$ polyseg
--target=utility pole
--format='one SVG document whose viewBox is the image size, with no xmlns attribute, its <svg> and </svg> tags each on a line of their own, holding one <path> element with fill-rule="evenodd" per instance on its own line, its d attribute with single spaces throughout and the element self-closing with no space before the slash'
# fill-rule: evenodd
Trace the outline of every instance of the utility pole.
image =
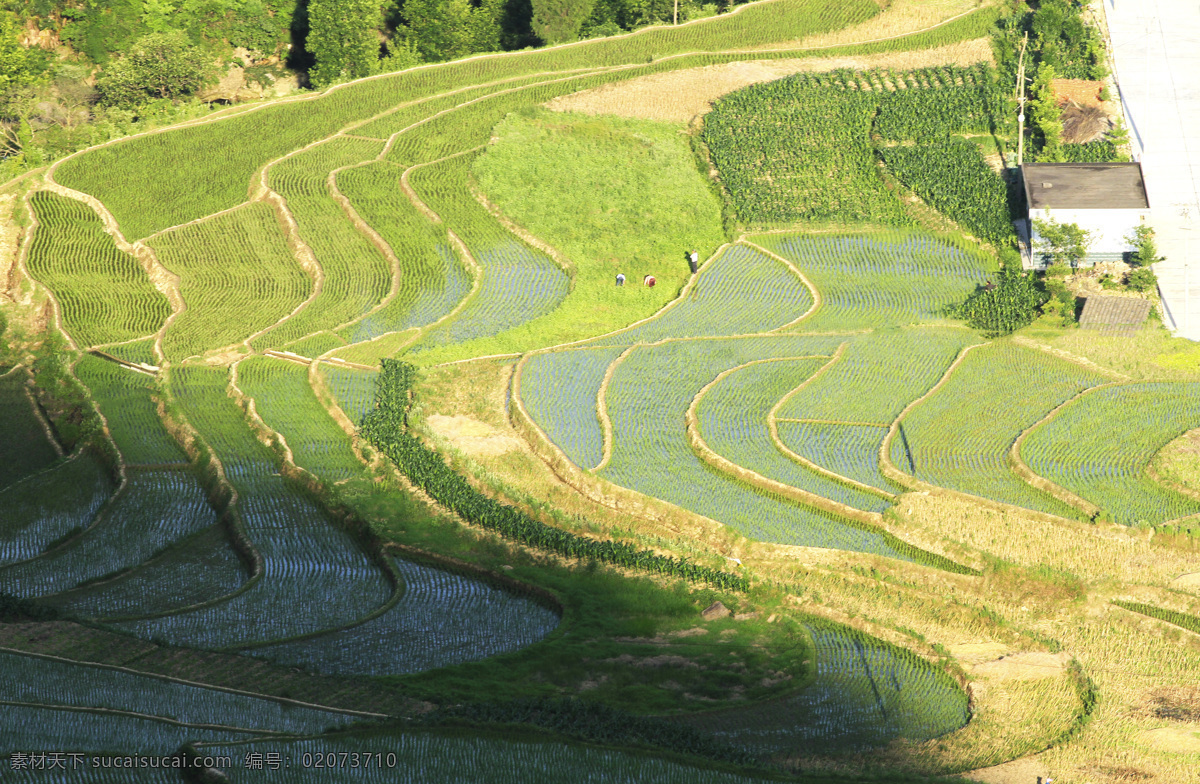
<svg viewBox="0 0 1200 784">
<path fill-rule="evenodd" d="M 1018 142 L 1018 168 L 1023 165 L 1025 106 L 1025 71 L 1024 60 L 1028 39 L 1027 32 L 1023 38 L 1020 52 L 1017 82 L 1017 99 L 1019 107 L 1018 121 L 1019 125 Z"/>
<path fill-rule="evenodd" d="M 676 25 L 678 24 L 678 14 L 679 0 L 675 0 L 674 5 L 673 24 Z"/>
</svg>

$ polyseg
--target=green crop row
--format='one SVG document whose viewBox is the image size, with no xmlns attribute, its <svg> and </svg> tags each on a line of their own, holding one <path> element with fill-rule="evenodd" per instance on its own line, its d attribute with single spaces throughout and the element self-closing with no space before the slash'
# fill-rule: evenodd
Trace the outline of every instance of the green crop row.
<svg viewBox="0 0 1200 784">
<path fill-rule="evenodd" d="M 1167 443 L 1187 431 L 1200 426 L 1200 384 L 1163 382 L 1120 385 L 1098 390 L 1076 399 L 1032 434 L 1022 445 L 1022 455 L 1033 471 L 1086 498 L 1119 523 L 1130 525 L 1140 523 L 1160 524 L 1165 521 L 1200 513 L 1200 502 L 1159 485 L 1144 474 L 1152 459 Z"/>
<path fill-rule="evenodd" d="M 59 165 L 55 176 L 64 184 L 96 196 L 109 207 L 130 240 L 228 208 L 244 201 L 252 174 L 269 161 L 409 101 L 418 100 L 461 87 L 542 72 L 641 63 L 670 54 L 737 49 L 779 41 L 787 41 L 867 19 L 880 10 L 871 0 L 779 0 L 743 9 L 735 15 L 686 26 L 656 28 L 636 34 L 543 50 L 477 58 L 409 70 L 336 88 L 314 98 L 282 102 L 214 121 L 160 133 L 146 134 L 77 155 Z"/>
<path fill-rule="evenodd" d="M 337 137 L 275 164 L 270 168 L 269 185 L 285 199 L 297 225 L 300 237 L 311 250 L 322 271 L 323 278 L 320 292 L 304 309 L 256 341 L 256 347 L 275 347 L 317 331 L 335 328 L 357 318 L 387 296 L 392 280 L 392 271 L 386 258 L 354 225 L 332 196 L 326 180 L 333 169 L 373 159 L 382 149 L 383 143 L 354 138 Z"/>
<path fill-rule="evenodd" d="M 61 306 L 64 328 L 79 345 L 88 346 L 120 341 L 156 332 L 172 311 L 167 299 L 157 291 L 136 259 L 118 249 L 113 238 L 105 232 L 99 216 L 86 204 L 51 192 L 39 191 L 32 195 L 30 202 L 39 223 L 29 250 L 28 266 L 32 275 L 53 291 Z"/>
<path fill-rule="evenodd" d="M 945 308 L 962 301 L 985 280 L 986 265 L 982 257 L 928 234 L 891 231 L 875 234 L 835 235 L 771 234 L 756 238 L 763 246 L 793 263 L 820 291 L 823 302 L 821 309 L 797 328 L 814 331 L 902 326 L 945 320 Z"/>
<path fill-rule="evenodd" d="M 151 377 L 95 356 L 83 355 L 75 367 L 75 372 L 81 383 L 88 387 L 106 422 L 110 433 L 126 464 L 181 464 L 187 462 L 186 456 L 179 445 L 162 424 L 153 395 L 156 381 Z"/>
<path fill-rule="evenodd" d="M 352 342 L 372 339 L 391 331 L 400 331 L 429 324 L 450 311 L 471 289 L 471 279 L 451 249 L 444 226 L 431 223 L 404 194 L 401 188 L 401 168 L 387 161 L 342 171 L 337 176 L 337 185 L 361 217 L 389 246 L 401 265 L 398 292 L 386 305 L 343 330 L 342 334 Z"/>
<path fill-rule="evenodd" d="M 904 145 L 880 147 L 879 154 L 904 185 L 914 191 L 931 206 L 956 221 L 979 238 L 999 245 L 1011 242 L 1015 235 L 1009 209 L 1006 182 L 983 160 L 978 144 L 963 139 L 942 137 L 911 146 Z"/>
<path fill-rule="evenodd" d="M 30 377 L 25 368 L 16 368 L 0 376 L 0 408 L 5 414 L 0 420 L 0 490 L 24 477 L 50 466 L 58 457 L 46 431 L 35 412 L 31 398 L 26 393 L 26 384 Z"/>
<path fill-rule="evenodd" d="M 186 307 L 166 331 L 162 348 L 168 359 L 179 360 L 212 349 L 240 342 L 292 312 L 311 292 L 313 284 L 294 259 L 270 204 L 254 203 L 212 219 L 161 235 L 151 242 L 163 266 L 181 277 L 180 288 Z"/>
<path fill-rule="evenodd" d="M 238 386 L 255 401 L 256 411 L 268 426 L 283 436 L 291 449 L 296 463 L 323 480 L 330 483 L 360 475 L 364 466 L 352 450 L 348 437 L 321 405 L 308 382 L 308 369 L 302 365 L 272 358 L 255 356 L 241 361 L 237 366 Z"/>
<path fill-rule="evenodd" d="M 939 390 L 909 413 L 892 443 L 891 461 L 901 470 L 929 483 L 1015 505 L 1072 518 L 1080 514 L 1064 503 L 1025 483 L 1009 466 L 1009 451 L 1019 435 L 1056 407 L 1083 390 L 1108 381 L 1105 377 L 1037 350 L 1022 348 L 1008 342 L 973 349 Z M 1095 420 L 1088 419 L 1089 427 L 1095 428 Z"/>
<path fill-rule="evenodd" d="M 1127 610 L 1151 617 L 1179 627 L 1200 635 L 1200 617 L 1166 609 L 1143 603 L 1115 600 L 1114 604 Z"/>
<path fill-rule="evenodd" d="M 574 558 L 589 559 L 710 584 L 729 590 L 744 590 L 749 586 L 746 578 L 695 564 L 684 559 L 658 555 L 622 542 L 593 540 L 546 525 L 529 517 L 519 510 L 483 496 L 407 429 L 407 415 L 410 391 L 416 376 L 416 366 L 394 360 L 385 360 L 378 384 L 377 408 L 364 419 L 363 432 L 375 446 L 384 452 L 415 482 L 439 502 L 469 522 L 494 530 L 507 538 Z"/>
</svg>

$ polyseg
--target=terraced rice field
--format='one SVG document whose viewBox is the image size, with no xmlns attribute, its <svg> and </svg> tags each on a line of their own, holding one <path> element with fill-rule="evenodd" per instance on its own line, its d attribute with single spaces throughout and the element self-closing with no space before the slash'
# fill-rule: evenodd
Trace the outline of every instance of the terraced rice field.
<svg viewBox="0 0 1200 784">
<path fill-rule="evenodd" d="M 363 466 L 351 447 L 346 435 L 321 405 L 308 381 L 308 368 L 301 364 L 265 357 L 251 357 L 237 364 L 238 386 L 254 401 L 257 413 L 270 428 L 284 436 L 297 464 L 328 482 L 336 482 L 361 474 Z"/>
<path fill-rule="evenodd" d="M 320 363 L 320 371 L 335 400 L 352 422 L 357 423 L 375 406 L 375 381 L 378 375 L 378 371 L 370 371 L 338 366 L 332 363 Z"/>
<path fill-rule="evenodd" d="M 765 477 L 847 506 L 865 511 L 882 512 L 891 504 L 882 498 L 818 473 L 790 458 L 775 447 L 768 425 L 768 415 L 778 400 L 809 378 L 830 360 L 821 358 L 797 360 L 775 359 L 735 369 L 698 397 L 696 411 L 700 435 L 711 449 L 734 464 Z"/>
<path fill-rule="evenodd" d="M 212 525 L 184 539 L 128 571 L 80 588 L 54 595 L 44 600 L 47 604 L 87 618 L 100 619 L 138 617 L 181 610 L 230 595 L 244 587 L 250 576 L 246 566 L 232 546 L 226 529 L 220 525 Z"/>
<path fill-rule="evenodd" d="M 1200 513 L 1200 501 L 1153 482 L 1145 473 L 1153 456 L 1174 438 L 1200 425 L 1200 385 L 1185 383 L 1148 383 L 1119 385 L 1084 394 L 1031 434 L 1021 449 L 1022 456 L 1036 473 L 1086 498 L 1124 526 L 1141 522 L 1155 524 Z M 1095 427 L 1097 422 L 1106 423 L 1104 428 Z"/>
<path fill-rule="evenodd" d="M 811 330 L 840 330 L 896 326 L 943 321 L 945 308 L 961 301 L 985 280 L 984 266 L 980 259 L 941 240 L 919 233 L 898 233 L 884 236 L 842 236 L 764 235 L 758 238 L 763 246 L 792 262 L 822 293 L 824 306 L 804 326 Z"/>
<path fill-rule="evenodd" d="M 901 423 L 900 436 L 893 440 L 891 458 L 897 467 L 923 481 L 1022 507 L 1064 516 L 1077 516 L 1076 510 L 1025 483 L 1009 466 L 1008 453 L 1018 436 L 1056 407 L 1082 391 L 1111 380 L 1105 376 L 1056 359 L 1038 351 L 1002 342 L 972 350 L 943 387 L 913 410 Z"/>
<path fill-rule="evenodd" d="M 165 428 L 158 412 L 154 378 L 97 357 L 84 355 L 75 367 L 76 376 L 91 392 L 105 420 L 108 430 L 126 465 L 181 465 L 187 462 L 186 455 L 176 440 Z"/>
<path fill-rule="evenodd" d="M 805 316 L 814 303 L 811 292 L 795 272 L 783 263 L 751 247 L 739 244 L 730 246 L 698 273 L 693 286 L 667 310 L 646 323 L 593 341 L 602 345 L 631 345 L 635 343 L 652 343 L 663 339 L 751 334 L 776 330 Z"/>
<path fill-rule="evenodd" d="M 390 163 L 381 162 L 341 171 L 337 176 L 337 185 L 356 211 L 388 244 L 401 263 L 400 283 L 396 294 L 382 306 L 367 313 L 342 331 L 350 342 L 370 340 L 386 333 L 426 326 L 449 312 L 472 289 L 470 276 L 456 257 L 442 227 L 429 222 L 399 188 L 402 169 Z"/>
<path fill-rule="evenodd" d="M 793 696 L 747 710 L 720 711 L 686 720 L 690 725 L 704 728 L 723 740 L 763 756 L 796 754 L 819 742 L 825 754 L 848 754 L 878 747 L 900 738 L 920 743 L 960 728 L 970 715 L 966 697 L 949 676 L 932 669 L 910 653 L 879 642 L 842 627 L 823 625 L 809 628 L 817 649 L 817 678 L 812 685 Z"/>
<path fill-rule="evenodd" d="M 716 521 L 753 540 L 916 562 L 913 574 L 977 574 L 883 532 L 883 517 L 905 489 L 883 475 L 887 463 L 937 490 L 940 487 L 1067 518 L 1081 513 L 1027 484 L 1010 469 L 1010 449 L 1022 434 L 1062 403 L 1060 413 L 1033 431 L 1021 450 L 1032 470 L 1099 506 L 1120 523 L 1160 522 L 1200 512 L 1200 503 L 1148 480 L 1144 470 L 1162 445 L 1200 423 L 1200 388 L 1176 382 L 1099 386 L 1110 378 L 1059 357 L 1001 341 L 972 349 L 948 377 L 954 359 L 983 341 L 945 316 L 989 275 L 989 261 L 972 246 L 907 228 L 854 233 L 785 231 L 734 240 L 709 184 L 688 158 L 707 212 L 679 235 L 604 245 L 611 258 L 588 255 L 599 236 L 563 228 L 627 215 L 630 205 L 604 205 L 591 216 L 561 204 L 552 225 L 565 245 L 548 250 L 475 198 L 496 180 L 487 157 L 499 124 L 539 116 L 535 106 L 557 95 L 684 67 L 745 60 L 739 50 L 835 29 L 869 18 L 878 6 L 867 1 L 783 0 L 744 8 L 720 19 L 552 49 L 456 61 L 342 85 L 322 94 L 245 109 L 213 122 L 131 138 L 65 160 L 48 175 L 98 198 L 128 241 L 146 241 L 137 258 L 104 231 L 104 219 L 86 203 L 36 190 L 30 200 L 39 224 L 27 246 L 27 269 L 58 302 L 63 329 L 80 346 L 161 368 L 155 377 L 84 355 L 72 370 L 97 405 L 117 455 L 55 451 L 24 389 L 23 369 L 0 376 L 0 592 L 43 599 L 46 605 L 164 644 L 233 652 L 327 676 L 402 676 L 513 654 L 479 669 L 507 667 L 563 622 L 556 609 L 471 576 L 387 555 L 332 514 L 393 492 L 395 480 L 366 465 L 325 405 L 327 392 L 354 424 L 376 409 L 376 372 L 322 360 L 313 366 L 261 354 L 278 349 L 369 364 L 394 355 L 427 364 L 500 355 L 518 366 L 523 407 L 589 482 L 612 484 Z M 353 729 L 346 715 L 112 670 L 0 652 L 0 752 L 46 747 L 172 753 L 186 739 L 240 760 L 248 751 L 302 756 L 370 752 L 396 754 L 388 770 L 322 770 L 321 781 L 748 781 L 646 754 L 512 738 Z M 761 759 L 919 745 L 962 727 L 971 718 L 966 692 L 919 656 L 847 629 L 803 620 L 815 646 L 816 682 L 780 700 L 680 720 Z M 845 73 L 799 79 L 859 91 L 853 100 L 821 99 L 840 112 L 831 122 L 921 137 L 929 129 L 904 125 L 917 104 L 923 111 L 985 99 L 965 70 L 893 94 L 876 73 L 848 88 Z M 609 287 L 615 270 L 676 268 L 657 290 Z M 928 638 L 879 611 L 885 625 L 926 652 L 948 627 L 914 621 Z M 883 186 L 860 194 L 881 219 L 912 226 Z M 622 554 L 627 531 L 590 530 L 569 543 Z M 695 277 L 677 270 L 685 245 L 710 251 L 727 242 Z M 673 543 L 657 533 L 630 538 L 649 564 Z M 589 119 L 570 126 L 602 147 L 621 135 Z M 284 770 L 230 771 L 232 781 L 299 780 Z M 957 113 L 937 121 L 957 129 L 989 130 L 980 115 Z M 318 479 L 316 491 L 285 478 L 285 455 Z M 829 147 L 813 127 L 788 127 L 798 146 Z M 648 157 L 689 152 L 648 136 L 639 142 Z M 531 693 L 575 696 L 588 688 L 540 682 Z M 450 670 L 429 677 L 442 688 L 470 679 L 470 670 Z M 939 207 L 969 227 L 993 216 Z M 382 400 L 379 411 L 403 419 L 406 401 Z M 391 513 L 386 524 L 400 530 L 424 518 Z M 554 527 L 529 517 L 523 542 Z M 91 771 L 81 781 L 124 782 L 121 774 Z M 718 561 L 710 542 L 686 566 Z M 837 158 L 803 161 L 803 179 Z M 1046 644 L 1014 621 L 1012 638 Z M 981 617 L 979 608 L 955 597 L 955 612 Z M 874 156 L 854 176 L 879 179 Z M 176 282 L 184 307 L 167 323 Z M 390 694 L 419 681 L 380 681 Z M 250 739 L 259 732 L 313 737 Z M 155 258 L 172 275 L 148 275 Z"/>
<path fill-rule="evenodd" d="M 50 192 L 37 192 L 30 199 L 39 227 L 29 250 L 28 267 L 33 276 L 54 291 L 60 307 L 65 331 L 82 347 L 127 340 L 156 332 L 170 314 L 170 306 L 165 296 L 155 289 L 136 258 L 118 248 L 113 238 L 105 232 L 101 218 L 85 204 Z"/>
<path fill-rule="evenodd" d="M 206 495 L 190 473 L 183 471 L 130 471 L 127 485 L 94 519 L 91 526 L 79 536 L 31 560 L 0 568 L 0 592 L 25 597 L 35 597 L 67 591 L 86 581 L 94 581 L 137 566 L 172 545 L 215 524 L 217 515 L 207 502 Z"/>
<path fill-rule="evenodd" d="M 624 349 L 616 348 L 589 348 L 534 355 L 523 369 L 521 379 L 522 399 L 531 417 L 573 462 L 585 469 L 599 465 L 603 458 L 604 432 L 597 414 L 596 403 L 605 374 Z"/>
<path fill-rule="evenodd" d="M 560 614 L 538 603 L 470 577 L 400 559 L 391 560 L 402 580 L 404 592 L 399 602 L 387 612 L 366 623 L 309 640 L 259 648 L 253 653 L 279 663 L 304 667 L 321 673 L 379 675 L 421 672 L 477 660 L 520 649 L 544 638 L 559 625 Z"/>
<path fill-rule="evenodd" d="M 28 372 L 24 368 L 16 367 L 0 376 L 0 407 L 5 413 L 0 429 L 0 490 L 28 475 L 49 467 L 59 457 L 43 424 L 36 414 L 33 403 L 26 391 L 29 378 Z"/>
<path fill-rule="evenodd" d="M 0 492 L 0 507 L 3 511 L 4 526 L 0 531 L 0 566 L 6 566 L 36 557 L 55 543 L 82 530 L 91 524 L 96 513 L 111 496 L 115 487 L 107 468 L 91 453 L 78 453 L 69 460 L 18 481 Z"/>
<path fill-rule="evenodd" d="M 879 534 L 855 528 L 815 509 L 790 502 L 730 477 L 715 475 L 690 448 L 683 427 L 684 416 L 695 394 L 721 372 L 760 359 L 783 356 L 829 358 L 839 342 L 837 337 L 790 337 L 782 336 L 719 341 L 675 342 L 635 349 L 618 367 L 607 390 L 607 407 L 612 423 L 612 460 L 597 474 L 613 483 L 665 500 L 725 524 L 753 538 L 789 544 L 846 549 L 900 557 Z"/>
<path fill-rule="evenodd" d="M 192 725 L 215 725 L 300 734 L 318 732 L 352 723 L 356 717 L 201 687 L 135 673 L 0 651 L 0 701 L 42 705 L 108 708 L 146 715 L 155 715 Z M 129 747 L 136 745 L 136 738 L 130 738 Z"/>
<path fill-rule="evenodd" d="M 180 277 L 180 291 L 187 308 L 169 327 L 162 343 L 167 359 L 178 360 L 242 341 L 269 327 L 301 305 L 312 291 L 313 283 L 292 257 L 272 208 L 264 203 L 253 203 L 205 221 L 158 236 L 150 243 L 164 267 Z"/>
</svg>

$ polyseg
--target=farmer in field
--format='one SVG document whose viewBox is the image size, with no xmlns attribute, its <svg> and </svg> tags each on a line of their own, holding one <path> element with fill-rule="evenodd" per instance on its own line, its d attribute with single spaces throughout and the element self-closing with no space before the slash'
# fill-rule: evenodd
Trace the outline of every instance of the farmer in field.
<svg viewBox="0 0 1200 784">
<path fill-rule="evenodd" d="M 620 287 L 624 285 L 626 278 L 623 273 L 618 273 L 616 277 L 616 286 Z"/>
<path fill-rule="evenodd" d="M 698 261 L 699 259 L 697 250 L 692 250 L 689 255 L 689 265 L 691 273 L 695 274 L 698 270 Z"/>
<path fill-rule="evenodd" d="M 655 286 L 656 280 L 654 276 L 649 274 L 644 277 L 644 285 L 651 288 Z"/>
</svg>

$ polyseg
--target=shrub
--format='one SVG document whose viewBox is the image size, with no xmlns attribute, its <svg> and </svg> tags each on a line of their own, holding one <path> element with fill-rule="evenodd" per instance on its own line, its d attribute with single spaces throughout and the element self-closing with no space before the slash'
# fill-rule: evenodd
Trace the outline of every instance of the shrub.
<svg viewBox="0 0 1200 784">
<path fill-rule="evenodd" d="M 190 43 L 181 31 L 155 33 L 139 39 L 127 54 L 109 64 L 96 84 L 102 103 L 111 106 L 133 107 L 155 98 L 173 99 L 194 93 L 202 86 L 206 77 L 206 67 L 203 54 Z"/>
<path fill-rule="evenodd" d="M 996 337 L 1009 334 L 1031 323 L 1037 316 L 1041 307 L 1048 300 L 1048 294 L 1040 288 L 1032 275 L 1010 264 L 1002 270 L 999 283 L 991 288 L 981 287 L 962 304 L 951 309 L 950 315 L 963 319 L 972 327 L 981 331 L 988 337 Z"/>
<path fill-rule="evenodd" d="M 1157 283 L 1157 278 L 1154 272 L 1148 267 L 1142 267 L 1132 271 L 1129 275 L 1127 280 L 1128 286 L 1131 290 L 1142 292 L 1148 291 L 1156 287 Z"/>
</svg>

